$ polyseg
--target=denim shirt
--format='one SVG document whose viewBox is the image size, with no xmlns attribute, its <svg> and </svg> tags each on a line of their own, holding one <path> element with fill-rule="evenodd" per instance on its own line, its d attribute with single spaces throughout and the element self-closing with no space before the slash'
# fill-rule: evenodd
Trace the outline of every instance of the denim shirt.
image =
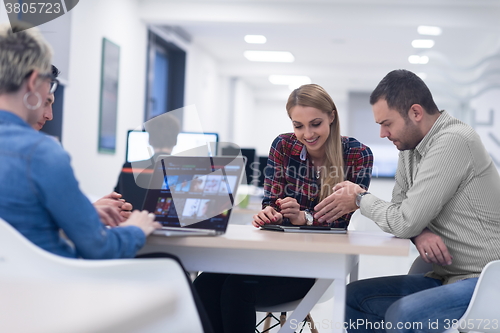
<svg viewBox="0 0 500 333">
<path fill-rule="evenodd" d="M 32 129 L 28 124 L 15 114 L 0 110 L 0 217 L 9 223 L 33 243 L 50 252 L 66 257 L 94 259 L 129 258 L 134 257 L 136 253 L 145 243 L 145 236 L 141 229 L 135 226 L 119 227 L 109 229 L 102 224 L 94 207 L 80 190 L 70 164 L 70 157 L 55 140 Z M 59 235 L 62 229 L 73 244 L 69 243 Z"/>
</svg>

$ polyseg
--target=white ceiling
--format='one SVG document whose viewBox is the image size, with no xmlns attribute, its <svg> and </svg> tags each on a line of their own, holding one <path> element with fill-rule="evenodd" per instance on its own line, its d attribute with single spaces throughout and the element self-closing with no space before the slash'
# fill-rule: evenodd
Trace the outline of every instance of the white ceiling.
<svg viewBox="0 0 500 333">
<path fill-rule="evenodd" d="M 223 74 L 241 78 L 253 88 L 258 98 L 270 98 L 289 94 L 288 87 L 271 85 L 267 78 L 271 74 L 289 74 L 310 76 L 313 82 L 323 85 L 333 96 L 351 91 L 371 91 L 388 71 L 399 68 L 404 68 L 427 75 L 426 81 L 433 91 L 437 101 L 449 102 L 466 101 L 480 90 L 500 84 L 500 0 L 343 0 L 218 0 L 181 0 L 139 0 L 141 11 L 140 15 L 146 22 L 158 25 L 179 26 L 191 35 L 193 42 L 199 45 L 216 59 Z M 243 57 L 244 50 L 258 50 L 291 51 L 295 57 L 295 62 L 288 64 L 250 62 Z M 443 30 L 442 35 L 434 37 L 421 36 L 416 32 L 419 25 L 440 26 Z M 418 38 L 433 38 L 436 44 L 431 50 L 413 49 L 411 41 Z M 247 34 L 261 34 L 267 36 L 267 43 L 260 45 L 246 43 L 242 38 Z M 408 57 L 413 54 L 429 55 L 430 60 L 427 65 L 413 65 L 408 62 Z"/>
</svg>

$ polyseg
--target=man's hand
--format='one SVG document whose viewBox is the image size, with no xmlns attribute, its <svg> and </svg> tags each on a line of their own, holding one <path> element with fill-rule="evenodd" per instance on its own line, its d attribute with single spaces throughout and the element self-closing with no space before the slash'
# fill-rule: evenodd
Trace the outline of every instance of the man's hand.
<svg viewBox="0 0 500 333">
<path fill-rule="evenodd" d="M 441 237 L 433 233 L 429 229 L 425 228 L 421 234 L 413 238 L 412 239 L 423 260 L 427 263 L 433 263 L 445 266 L 446 265 L 450 265 L 452 262 L 452 258 L 448 251 L 447 247 L 442 240 Z"/>
<path fill-rule="evenodd" d="M 94 206 L 110 206 L 118 208 L 120 215 L 123 217 L 122 222 L 129 217 L 133 208 L 132 204 L 129 203 L 122 199 L 122 195 L 116 192 L 112 192 L 98 200 L 94 203 Z"/>
<path fill-rule="evenodd" d="M 139 227 L 144 233 L 146 237 L 150 235 L 155 229 L 161 228 L 161 224 L 154 221 L 155 215 L 144 210 L 142 211 L 135 210 L 130 216 L 128 220 L 120 224 L 119 227 L 129 226 L 133 225 Z"/>
<path fill-rule="evenodd" d="M 344 181 L 333 187 L 333 193 L 331 194 L 314 207 L 316 214 L 313 216 L 320 221 L 318 222 L 326 222 L 330 224 L 345 215 L 354 211 L 358 208 L 355 203 L 357 194 L 366 191 L 358 185 L 348 181 Z"/>
<path fill-rule="evenodd" d="M 112 206 L 106 205 L 97 205 L 93 204 L 99 216 L 102 223 L 109 226 L 114 227 L 118 226 L 119 224 L 125 220 L 120 214 L 118 208 Z"/>
<path fill-rule="evenodd" d="M 276 203 L 280 208 L 280 212 L 284 218 L 289 218 L 291 223 L 295 225 L 303 225 L 306 223 L 304 215 L 300 212 L 300 206 L 295 198 L 286 197 L 283 199 L 276 199 Z"/>
<path fill-rule="evenodd" d="M 275 210 L 272 206 L 267 206 L 257 214 L 253 216 L 253 218 L 252 225 L 257 228 L 265 224 L 280 224 L 282 223 L 283 215 Z"/>
</svg>

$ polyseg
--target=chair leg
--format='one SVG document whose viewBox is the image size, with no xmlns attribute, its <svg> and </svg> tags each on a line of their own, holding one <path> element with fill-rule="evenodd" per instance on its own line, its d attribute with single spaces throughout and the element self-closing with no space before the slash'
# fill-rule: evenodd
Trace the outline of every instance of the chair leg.
<svg viewBox="0 0 500 333">
<path fill-rule="evenodd" d="M 305 321 L 310 324 L 309 325 L 311 333 L 319 333 L 314 324 L 314 322 L 310 313 L 306 316 Z"/>
<path fill-rule="evenodd" d="M 266 318 L 264 324 L 264 328 L 263 332 L 267 332 L 269 329 L 271 324 L 272 314 L 269 312 L 266 313 Z"/>
<path fill-rule="evenodd" d="M 286 318 L 287 314 L 286 312 L 281 312 L 280 319 L 280 324 L 281 328 L 286 322 Z"/>
<path fill-rule="evenodd" d="M 302 323 L 303 324 L 301 329 L 300 332 L 303 332 L 302 331 L 306 325 L 305 322 L 309 323 L 307 325 L 310 329 L 311 333 L 319 333 L 314 324 L 313 318 L 312 317 L 310 313 L 308 313 L 308 314 Z M 278 324 L 277 324 L 270 328 L 271 324 L 271 320 L 273 317 L 276 319 L 278 318 L 274 317 L 272 313 L 268 312 L 267 311 L 265 318 L 263 319 L 264 323 L 264 327 L 262 333 L 267 332 L 271 329 L 277 326 Z M 286 322 L 287 313 L 285 312 L 281 312 L 281 314 L 279 318 L 279 323 L 280 327 L 284 326 Z M 257 326 L 259 326 L 262 322 L 261 320 Z M 256 332 L 259 332 L 257 328 L 256 326 Z"/>
</svg>

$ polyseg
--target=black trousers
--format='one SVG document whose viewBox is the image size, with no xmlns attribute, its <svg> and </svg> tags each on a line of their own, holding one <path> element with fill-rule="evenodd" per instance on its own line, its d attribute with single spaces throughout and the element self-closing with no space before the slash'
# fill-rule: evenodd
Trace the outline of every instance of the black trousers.
<svg viewBox="0 0 500 333">
<path fill-rule="evenodd" d="M 209 317 L 213 329 L 219 333 L 254 333 L 256 322 L 256 306 L 270 306 L 293 301 L 303 298 L 314 284 L 316 279 L 279 277 L 271 276 L 258 276 L 223 274 L 208 273 L 203 273 L 194 280 L 194 286 Z"/>
<path fill-rule="evenodd" d="M 176 256 L 166 253 L 150 253 L 141 255 L 135 257 L 138 258 L 168 258 L 177 261 L 185 273 L 187 281 L 192 293 L 195 305 L 196 305 L 202 326 L 205 333 L 213 333 L 209 318 L 206 313 L 202 303 L 196 291 L 193 287 L 191 279 L 188 272 L 185 269 L 180 260 Z"/>
</svg>

